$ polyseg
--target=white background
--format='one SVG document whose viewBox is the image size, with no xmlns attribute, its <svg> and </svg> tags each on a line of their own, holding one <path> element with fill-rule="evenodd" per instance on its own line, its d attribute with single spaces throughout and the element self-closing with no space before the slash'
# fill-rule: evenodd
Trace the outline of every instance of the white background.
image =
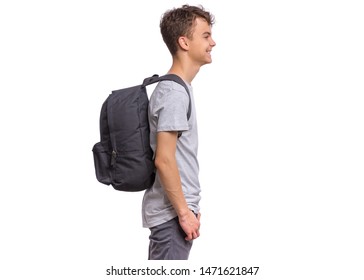
<svg viewBox="0 0 364 280">
<path fill-rule="evenodd" d="M 358 1 L 201 1 L 188 4 L 201 4 L 217 17 L 212 36 L 217 44 L 213 51 L 213 64 L 202 67 L 193 83 L 198 112 L 200 141 L 199 159 L 201 168 L 200 177 L 202 188 L 202 218 L 201 237 L 195 241 L 189 262 L 159 263 L 171 267 L 189 267 L 198 271 L 200 266 L 260 266 L 260 272 L 253 279 L 363 279 L 363 189 L 364 147 L 363 119 L 364 68 L 363 9 Z M 109 279 L 105 272 L 110 266 L 142 268 L 152 264 L 146 261 L 149 231 L 141 226 L 141 193 L 123 193 L 98 183 L 95 176 L 91 148 L 99 139 L 99 115 L 102 103 L 112 90 L 141 83 L 142 79 L 155 73 L 165 74 L 172 61 L 159 33 L 159 21 L 163 12 L 187 1 L 2 1 L 0 5 L 0 51 L 1 192 L 0 196 L 1 234 L 1 279 Z M 189 279 L 208 278 L 196 275 Z"/>
</svg>

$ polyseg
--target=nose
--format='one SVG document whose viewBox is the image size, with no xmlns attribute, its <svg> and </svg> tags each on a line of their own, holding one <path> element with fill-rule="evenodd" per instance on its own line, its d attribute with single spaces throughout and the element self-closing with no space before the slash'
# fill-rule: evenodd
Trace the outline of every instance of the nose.
<svg viewBox="0 0 364 280">
<path fill-rule="evenodd" d="M 211 38 L 210 39 L 210 46 L 214 47 L 215 45 L 216 47 L 216 42 Z"/>
</svg>

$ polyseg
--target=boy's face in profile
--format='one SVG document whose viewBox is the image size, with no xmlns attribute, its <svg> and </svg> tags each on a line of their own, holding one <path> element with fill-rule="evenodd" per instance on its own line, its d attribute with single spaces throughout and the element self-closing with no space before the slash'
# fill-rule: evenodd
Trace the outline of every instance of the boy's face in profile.
<svg viewBox="0 0 364 280">
<path fill-rule="evenodd" d="M 201 66 L 212 62 L 211 53 L 212 49 L 216 44 L 212 38 L 211 26 L 202 18 L 196 18 L 195 23 L 193 30 L 192 39 L 187 38 L 189 49 L 188 48 L 189 55 L 194 61 L 198 62 Z"/>
</svg>

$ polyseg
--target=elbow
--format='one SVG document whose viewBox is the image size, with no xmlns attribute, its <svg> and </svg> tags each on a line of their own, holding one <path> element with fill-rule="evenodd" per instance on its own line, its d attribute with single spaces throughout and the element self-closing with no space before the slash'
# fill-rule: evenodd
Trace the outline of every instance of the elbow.
<svg viewBox="0 0 364 280">
<path fill-rule="evenodd" d="M 172 165 L 174 161 L 175 160 L 167 156 L 157 155 L 154 162 L 155 166 L 157 170 L 164 170 Z"/>
</svg>

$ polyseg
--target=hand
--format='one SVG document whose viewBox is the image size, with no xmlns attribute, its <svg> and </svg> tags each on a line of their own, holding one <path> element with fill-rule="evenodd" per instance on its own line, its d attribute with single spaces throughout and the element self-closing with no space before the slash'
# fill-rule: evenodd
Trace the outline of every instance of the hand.
<svg viewBox="0 0 364 280">
<path fill-rule="evenodd" d="M 188 211 L 186 215 L 179 217 L 179 222 L 182 228 L 186 234 L 185 240 L 189 241 L 198 238 L 200 235 L 199 231 L 200 225 L 200 214 L 199 212 L 197 218 L 195 215 L 192 211 Z"/>
</svg>

